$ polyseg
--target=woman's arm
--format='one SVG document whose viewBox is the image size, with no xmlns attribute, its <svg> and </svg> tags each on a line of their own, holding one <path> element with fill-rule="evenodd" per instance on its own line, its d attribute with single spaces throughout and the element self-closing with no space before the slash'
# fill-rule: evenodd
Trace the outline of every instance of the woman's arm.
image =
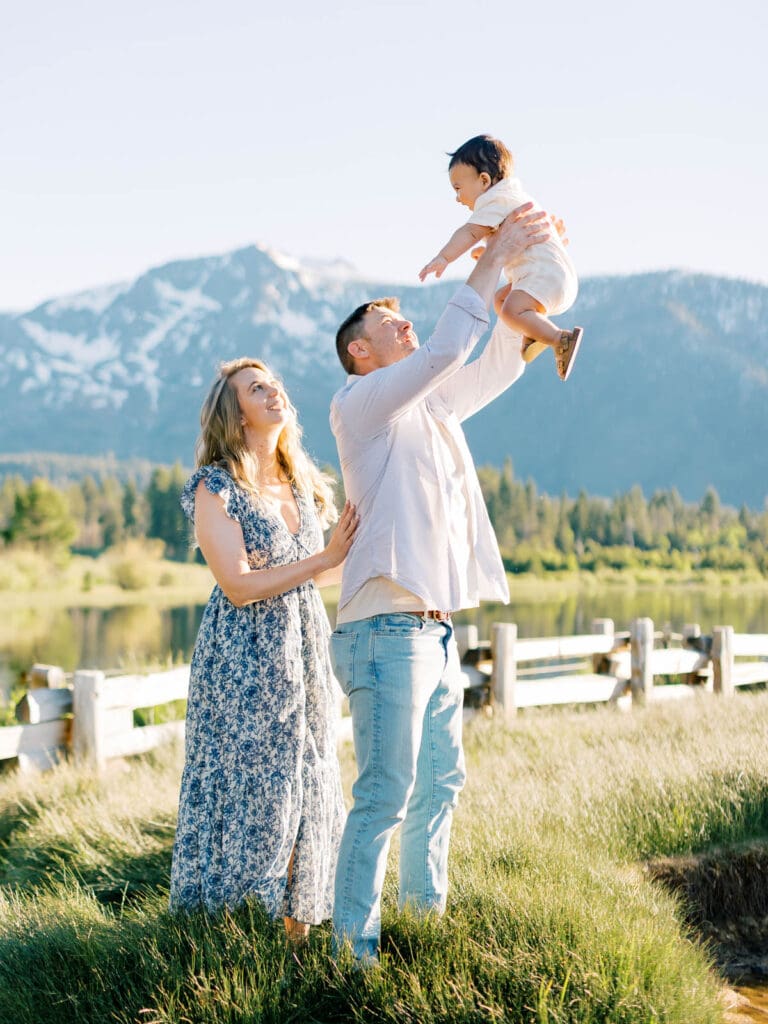
<svg viewBox="0 0 768 1024">
<path fill-rule="evenodd" d="M 197 488 L 195 498 L 195 529 L 198 542 L 207 564 L 225 595 L 237 608 L 292 590 L 299 585 L 340 565 L 343 561 L 351 545 L 359 520 L 355 508 L 348 501 L 327 546 L 320 552 L 286 565 L 257 570 L 250 570 L 241 525 L 227 516 L 224 501 L 220 495 L 210 493 L 202 480 Z"/>
<path fill-rule="evenodd" d="M 321 572 L 313 577 L 315 584 L 318 588 L 323 588 L 331 586 L 336 586 L 341 584 L 342 578 L 343 563 L 340 564 L 330 569 Z"/>
<path fill-rule="evenodd" d="M 436 257 L 423 267 L 419 274 L 419 279 L 423 282 L 430 273 L 434 273 L 437 278 L 441 277 L 448 264 L 456 259 L 495 230 L 489 226 L 467 223 L 455 231 L 449 240 Z"/>
</svg>

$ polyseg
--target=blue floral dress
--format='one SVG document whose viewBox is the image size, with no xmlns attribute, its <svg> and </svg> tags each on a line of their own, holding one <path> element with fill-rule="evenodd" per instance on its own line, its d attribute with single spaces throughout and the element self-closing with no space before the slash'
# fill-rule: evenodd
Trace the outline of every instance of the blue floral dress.
<svg viewBox="0 0 768 1024">
<path fill-rule="evenodd" d="M 333 680 L 327 648 L 329 624 L 318 590 L 311 581 L 288 592 L 239 608 L 231 603 L 217 584 L 204 611 L 192 660 L 186 724 L 185 758 L 171 876 L 171 908 L 231 908 L 251 896 L 259 897 L 273 918 L 287 916 L 312 925 L 331 917 L 335 864 L 345 816 L 336 747 Z M 278 513 L 273 513 L 237 485 L 224 469 L 205 465 L 188 480 L 180 500 L 186 515 L 193 519 L 196 488 L 202 479 L 209 492 L 223 496 L 228 515 L 241 525 L 251 569 L 284 565 L 315 553 L 323 542 L 315 506 L 294 488 L 301 524 L 294 536 Z M 288 865 L 293 851 L 292 884 L 288 885 Z"/>
</svg>

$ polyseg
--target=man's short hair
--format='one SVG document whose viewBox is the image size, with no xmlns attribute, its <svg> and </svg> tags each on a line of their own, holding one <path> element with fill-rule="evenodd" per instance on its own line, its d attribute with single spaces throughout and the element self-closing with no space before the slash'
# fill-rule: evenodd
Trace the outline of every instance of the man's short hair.
<svg viewBox="0 0 768 1024">
<path fill-rule="evenodd" d="M 504 178 L 510 176 L 513 170 L 514 162 L 512 154 L 501 141 L 489 135 L 479 135 L 467 141 L 454 152 L 448 154 L 450 158 L 449 171 L 459 164 L 467 165 L 473 167 L 479 174 L 488 173 L 494 185 Z"/>
<path fill-rule="evenodd" d="M 355 373 L 354 357 L 349 354 L 348 347 L 351 342 L 365 336 L 362 330 L 362 325 L 365 315 L 377 307 L 383 307 L 389 309 L 393 312 L 399 312 L 400 306 L 398 297 L 385 297 L 371 300 L 358 306 L 341 324 L 336 335 L 336 347 L 338 356 L 345 371 L 349 374 Z"/>
</svg>

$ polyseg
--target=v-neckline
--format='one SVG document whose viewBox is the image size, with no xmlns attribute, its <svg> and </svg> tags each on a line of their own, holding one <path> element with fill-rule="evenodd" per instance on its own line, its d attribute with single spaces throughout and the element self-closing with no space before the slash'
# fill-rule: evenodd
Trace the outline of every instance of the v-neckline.
<svg viewBox="0 0 768 1024">
<path fill-rule="evenodd" d="M 279 508 L 274 508 L 262 498 L 262 504 L 270 514 L 280 522 L 282 526 L 289 536 L 295 540 L 299 537 L 303 524 L 303 518 L 301 504 L 295 487 L 293 483 L 289 481 L 290 487 L 297 513 L 298 523 L 295 533 L 291 530 L 285 518 Z"/>
</svg>

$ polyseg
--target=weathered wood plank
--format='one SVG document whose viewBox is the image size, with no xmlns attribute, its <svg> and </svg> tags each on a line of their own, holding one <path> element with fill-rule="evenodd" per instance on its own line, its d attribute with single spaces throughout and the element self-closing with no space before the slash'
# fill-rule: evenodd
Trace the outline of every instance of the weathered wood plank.
<svg viewBox="0 0 768 1024">
<path fill-rule="evenodd" d="M 34 755 L 64 747 L 68 743 L 70 728 L 70 720 L 60 720 L 35 724 L 27 724 L 0 728 L 0 761 L 24 755 Z"/>
<path fill-rule="evenodd" d="M 613 648 L 613 636 L 606 634 L 593 634 L 565 637 L 532 638 L 518 639 L 515 646 L 516 652 L 516 659 L 517 663 L 540 659 L 573 657 L 604 653 L 608 653 Z"/>
<path fill-rule="evenodd" d="M 15 713 L 17 721 L 24 724 L 37 724 L 58 719 L 72 710 L 73 699 L 71 688 L 63 687 L 59 689 L 37 689 L 31 690 L 16 704 Z"/>
<path fill-rule="evenodd" d="M 709 667 L 709 660 L 708 656 L 700 652 L 683 648 L 670 648 L 666 649 L 655 649 L 650 652 L 650 670 L 653 675 L 675 675 L 689 674 L 693 672 L 706 672 Z M 609 659 L 611 672 L 616 675 L 623 678 L 631 679 L 631 651 L 616 651 L 611 654 Z"/>
<path fill-rule="evenodd" d="M 181 699 L 186 699 L 188 691 L 190 669 L 188 664 L 165 672 L 142 676 L 136 675 L 115 677 L 105 679 L 100 695 L 102 705 L 105 709 L 121 707 L 134 709 L 153 706 Z"/>
<path fill-rule="evenodd" d="M 621 682 L 612 676 L 597 674 L 581 674 L 531 682 L 518 680 L 516 688 L 516 702 L 517 708 L 566 704 L 605 703 L 617 696 L 617 685 Z"/>
<path fill-rule="evenodd" d="M 733 644 L 733 656 L 753 657 L 768 656 L 768 634 L 740 634 L 734 633 L 732 638 Z"/>
<path fill-rule="evenodd" d="M 682 648 L 669 648 L 667 649 L 656 649 L 652 651 L 650 660 L 651 670 L 654 675 L 678 675 L 687 674 L 705 669 L 709 663 L 709 658 L 700 652 Z"/>
<path fill-rule="evenodd" d="M 752 685 L 763 682 L 768 682 L 768 661 L 764 662 L 745 662 L 737 663 L 733 666 L 731 678 L 733 686 L 739 686 Z"/>
<path fill-rule="evenodd" d="M 103 750 L 105 758 L 133 756 L 144 753 L 162 744 L 174 739 L 183 740 L 185 732 L 185 721 L 175 721 L 156 725 L 139 727 L 124 731 L 105 738 Z"/>
</svg>

